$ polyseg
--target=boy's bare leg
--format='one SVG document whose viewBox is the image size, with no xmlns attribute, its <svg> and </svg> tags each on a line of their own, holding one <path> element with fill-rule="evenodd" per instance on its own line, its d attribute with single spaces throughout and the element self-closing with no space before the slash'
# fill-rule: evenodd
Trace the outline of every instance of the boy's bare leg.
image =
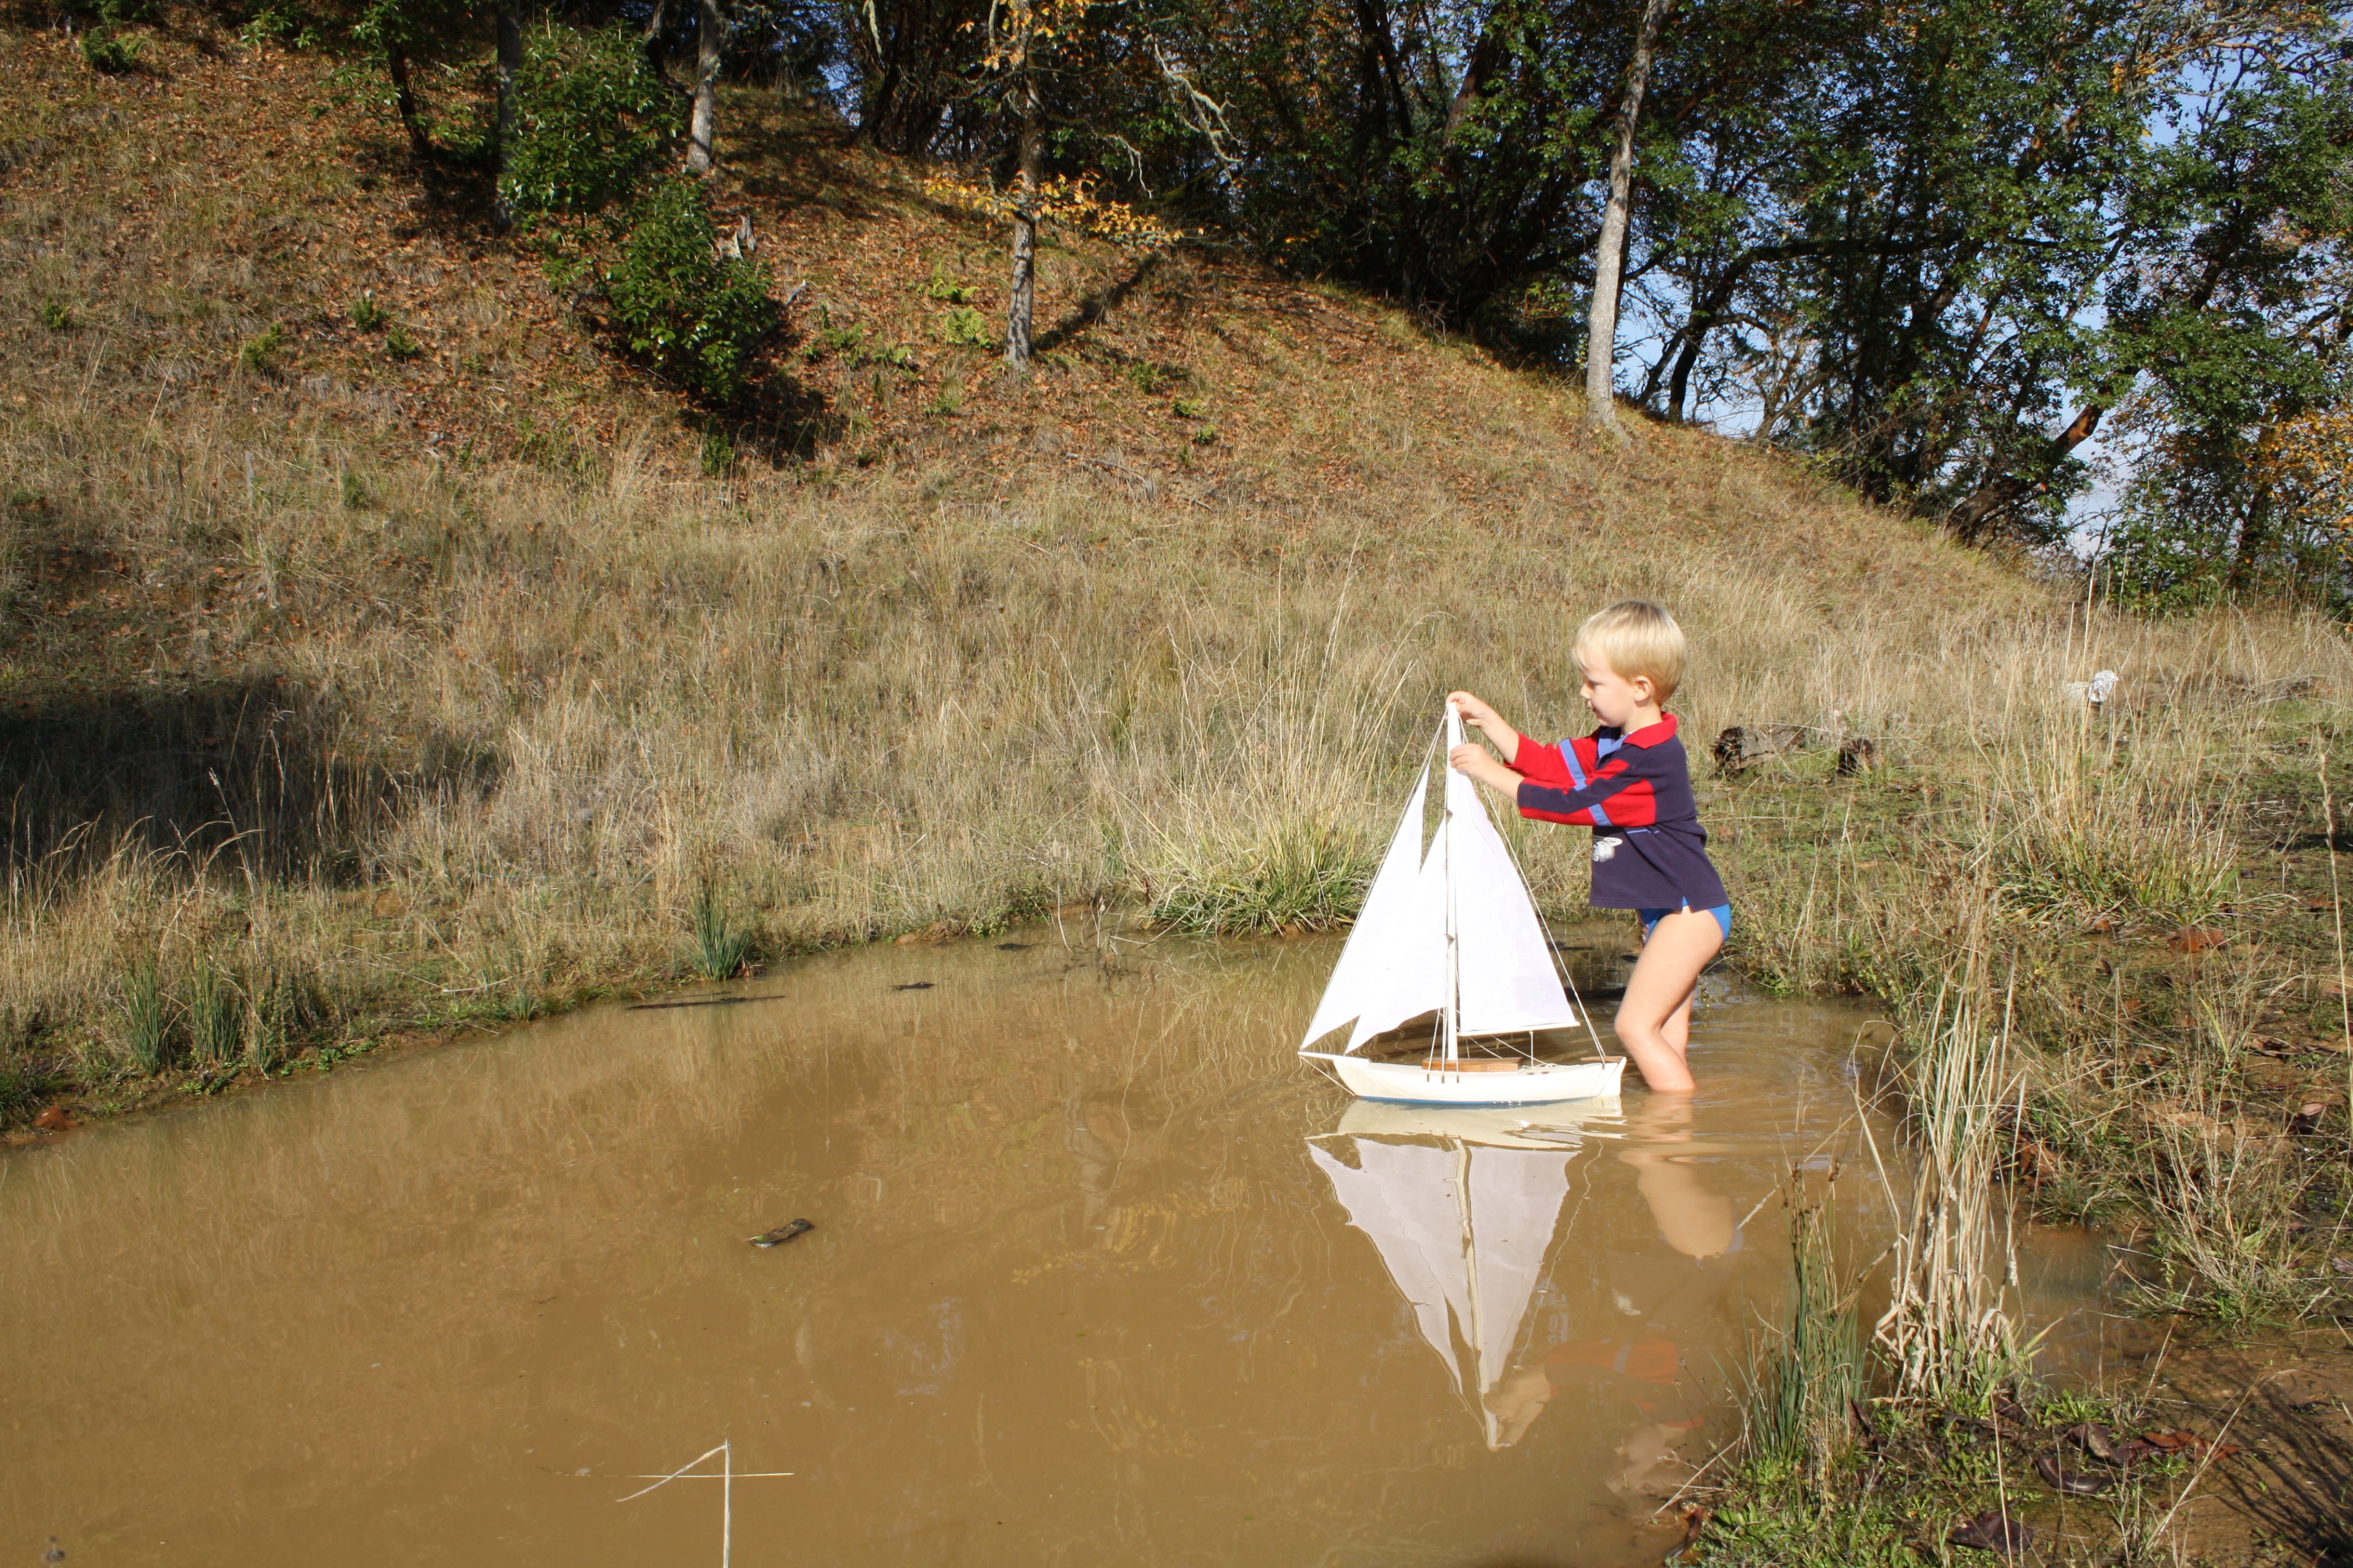
<svg viewBox="0 0 2353 1568">
<path fill-rule="evenodd" d="M 1676 1008 L 1664 1024 L 1662 1031 L 1670 1045 L 1680 1057 L 1687 1055 L 1694 993 L 1687 994 L 1682 1005 Z"/>
<path fill-rule="evenodd" d="M 1724 934 L 1714 915 L 1703 910 L 1683 910 L 1662 917 L 1643 947 L 1614 1020 L 1618 1038 L 1651 1089 L 1686 1092 L 1696 1086 L 1686 1063 L 1690 1004 L 1698 975 L 1724 943 Z"/>
</svg>

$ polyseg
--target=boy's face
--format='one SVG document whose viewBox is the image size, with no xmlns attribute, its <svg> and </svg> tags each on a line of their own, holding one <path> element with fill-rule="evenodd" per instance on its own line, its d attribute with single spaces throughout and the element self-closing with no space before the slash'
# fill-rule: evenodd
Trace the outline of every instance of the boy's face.
<svg viewBox="0 0 2353 1568">
<path fill-rule="evenodd" d="M 1623 728 L 1629 721 L 1652 705 L 1654 688 L 1649 677 L 1624 678 L 1597 658 L 1582 662 L 1580 696 L 1591 711 L 1606 725 Z"/>
</svg>

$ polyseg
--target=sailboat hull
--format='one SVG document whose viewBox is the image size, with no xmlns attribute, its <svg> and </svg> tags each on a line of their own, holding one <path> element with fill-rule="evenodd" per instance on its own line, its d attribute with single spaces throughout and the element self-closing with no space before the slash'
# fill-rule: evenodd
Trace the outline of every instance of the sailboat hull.
<svg viewBox="0 0 2353 1568">
<path fill-rule="evenodd" d="M 1342 1085 L 1360 1099 L 1398 1103 L 1488 1106 L 1546 1104 L 1618 1096 L 1625 1058 L 1576 1063 L 1529 1063 L 1509 1070 L 1452 1070 L 1421 1064 L 1370 1061 L 1342 1054 L 1305 1053 L 1324 1064 Z"/>
</svg>

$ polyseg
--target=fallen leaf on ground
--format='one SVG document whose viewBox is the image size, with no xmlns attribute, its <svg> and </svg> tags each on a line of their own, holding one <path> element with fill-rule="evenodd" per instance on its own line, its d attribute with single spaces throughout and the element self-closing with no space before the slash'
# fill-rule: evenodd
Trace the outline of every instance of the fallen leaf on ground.
<svg viewBox="0 0 2353 1568">
<path fill-rule="evenodd" d="M 2010 1556 L 2021 1554 L 2030 1549 L 2034 1534 L 2027 1525 L 2008 1516 L 2001 1510 L 1993 1510 L 1955 1527 L 1947 1536 L 1949 1544 L 1971 1547 Z"/>
<path fill-rule="evenodd" d="M 2060 1434 L 2062 1442 L 2072 1441 L 2100 1460 L 2113 1462 L 2116 1457 L 2116 1447 L 2111 1432 L 2102 1425 L 2087 1422 L 2069 1428 Z"/>
<path fill-rule="evenodd" d="M 2060 1453 L 2038 1454 L 2033 1460 L 2034 1468 L 2053 1489 L 2067 1495 L 2081 1496 L 2095 1495 L 2107 1489 L 2114 1484 L 2113 1475 L 2084 1469 L 2079 1460 L 2071 1465 Z"/>
</svg>

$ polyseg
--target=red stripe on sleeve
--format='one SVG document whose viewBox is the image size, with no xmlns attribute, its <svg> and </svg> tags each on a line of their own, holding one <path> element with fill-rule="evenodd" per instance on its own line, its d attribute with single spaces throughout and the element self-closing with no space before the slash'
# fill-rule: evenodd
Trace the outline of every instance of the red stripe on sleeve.
<svg viewBox="0 0 2353 1568">
<path fill-rule="evenodd" d="M 1523 734 L 1509 764 L 1529 780 L 1556 788 L 1570 787 L 1571 774 L 1558 746 L 1540 743 Z"/>
</svg>

